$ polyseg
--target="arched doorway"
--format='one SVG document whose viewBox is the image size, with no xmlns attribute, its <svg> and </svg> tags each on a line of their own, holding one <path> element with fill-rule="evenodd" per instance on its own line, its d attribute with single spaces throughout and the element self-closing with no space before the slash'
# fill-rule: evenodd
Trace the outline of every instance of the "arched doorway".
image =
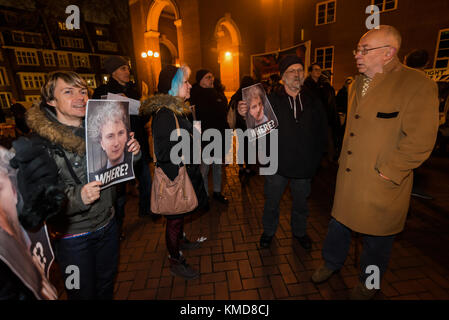
<svg viewBox="0 0 449 320">
<path fill-rule="evenodd" d="M 145 37 L 145 44 L 146 50 L 150 50 L 159 53 L 159 57 L 152 56 L 146 58 L 147 66 L 149 77 L 149 92 L 154 93 L 157 87 L 158 76 L 163 64 L 174 63 L 180 63 L 183 59 L 182 28 L 182 23 L 180 17 L 179 10 L 175 2 L 171 0 L 154 0 L 150 6 L 147 18 Z"/>
<path fill-rule="evenodd" d="M 236 91 L 239 86 L 239 80 L 240 76 L 239 65 L 241 38 L 240 33 L 237 26 L 228 12 L 225 16 L 218 21 L 215 30 L 215 34 L 217 41 L 218 62 L 220 65 L 220 77 L 223 84 L 226 88 L 226 92 L 229 94 Z"/>
</svg>

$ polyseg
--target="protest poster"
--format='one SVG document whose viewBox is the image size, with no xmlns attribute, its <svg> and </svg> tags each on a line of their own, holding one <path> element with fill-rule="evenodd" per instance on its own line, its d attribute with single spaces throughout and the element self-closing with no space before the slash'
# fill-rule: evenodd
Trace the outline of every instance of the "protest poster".
<svg viewBox="0 0 449 320">
<path fill-rule="evenodd" d="M 130 128 L 129 101 L 107 100 L 89 100 L 87 104 L 86 119 L 86 138 L 87 168 L 88 182 L 97 181 L 102 181 L 101 189 L 128 180 L 134 179 L 133 162 L 133 154 L 127 151 L 127 143 L 130 139 Z"/>
<path fill-rule="evenodd" d="M 296 45 L 292 47 L 280 50 L 258 54 L 251 55 L 251 73 L 254 78 L 259 79 L 259 81 L 268 80 L 271 75 L 275 74 L 279 74 L 279 70 L 278 63 L 284 56 L 289 55 L 296 55 L 301 58 L 304 63 L 304 67 L 306 71 L 310 63 L 311 41 L 307 41 Z"/>
<path fill-rule="evenodd" d="M 256 84 L 242 89 L 242 96 L 248 107 L 246 118 L 247 127 L 250 131 L 249 142 L 266 135 L 272 130 L 278 127 L 278 121 L 264 89 L 261 83 Z"/>
<path fill-rule="evenodd" d="M 37 299 L 44 299 L 42 288 L 48 284 L 48 280 L 49 270 L 54 260 L 54 254 L 51 247 L 46 225 L 36 228 L 32 231 L 26 231 L 21 227 L 18 215 L 18 211 L 20 207 L 21 196 L 18 188 L 16 175 L 17 171 L 10 166 L 9 161 L 13 157 L 13 153 L 0 146 L 0 269 L 10 280 L 14 276 L 23 283 L 24 286 L 30 290 Z"/>
<path fill-rule="evenodd" d="M 121 94 L 108 93 L 106 97 L 106 100 L 113 100 L 128 101 L 129 103 L 129 114 L 132 115 L 138 115 L 139 113 L 139 109 L 141 104 L 139 100 L 132 99 L 125 96 Z"/>
</svg>

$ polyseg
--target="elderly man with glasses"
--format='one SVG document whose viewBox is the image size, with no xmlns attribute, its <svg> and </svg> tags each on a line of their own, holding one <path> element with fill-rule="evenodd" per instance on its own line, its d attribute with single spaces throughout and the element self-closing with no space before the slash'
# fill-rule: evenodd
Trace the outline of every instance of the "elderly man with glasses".
<svg viewBox="0 0 449 320">
<path fill-rule="evenodd" d="M 422 164 L 429 156 L 435 143 L 438 126 L 438 95 L 437 86 L 422 73 L 406 67 L 400 63 L 397 56 L 401 43 L 401 36 L 394 27 L 383 25 L 366 33 L 360 40 L 354 54 L 359 74 L 349 87 L 347 125 L 340 158 L 332 216 L 322 251 L 324 263 L 312 276 L 313 283 L 320 283 L 327 280 L 343 266 L 350 246 L 352 231 L 362 234 L 363 246 L 360 263 L 361 270 L 359 282 L 352 292 L 351 299 L 371 299 L 380 290 L 380 281 L 387 268 L 395 235 L 403 230 L 408 210 L 413 178 L 413 170 Z"/>
</svg>

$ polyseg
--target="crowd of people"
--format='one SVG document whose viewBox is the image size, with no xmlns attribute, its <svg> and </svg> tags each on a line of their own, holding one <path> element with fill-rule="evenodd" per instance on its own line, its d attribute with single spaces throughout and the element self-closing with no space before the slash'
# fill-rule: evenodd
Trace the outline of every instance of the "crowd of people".
<svg viewBox="0 0 449 320">
<path fill-rule="evenodd" d="M 279 62 L 279 75 L 271 77 L 265 89 L 278 123 L 278 167 L 275 174 L 264 176 L 264 206 L 262 218 L 263 230 L 259 243 L 261 249 L 270 247 L 278 227 L 280 203 L 286 188 L 290 184 L 292 203 L 290 223 L 293 237 L 307 251 L 313 246 L 307 232 L 308 208 L 307 199 L 311 191 L 311 182 L 324 159 L 329 162 L 339 161 L 335 196 L 327 235 L 322 248 L 323 264 L 312 274 L 311 281 L 316 284 L 326 281 L 344 265 L 353 231 L 362 234 L 363 244 L 359 281 L 350 297 L 354 299 L 370 299 L 380 290 L 366 285 L 368 266 L 378 266 L 381 278 L 386 271 L 395 236 L 403 230 L 412 189 L 413 171 L 429 157 L 436 139 L 438 128 L 438 94 L 436 85 L 421 72 L 405 66 L 397 59 L 402 37 L 394 27 L 384 25 L 363 34 L 353 55 L 360 75 L 348 78 L 337 96 L 330 82 L 331 73 L 323 72 L 319 64 L 312 64 L 306 79 L 304 62 L 295 55 L 284 56 Z M 31 133 L 17 140 L 10 151 L 0 148 L 0 237 L 5 238 L 0 247 L 0 299 L 57 299 L 56 292 L 27 250 L 26 231 L 48 226 L 57 261 L 66 284 L 72 275 L 66 269 L 76 265 L 81 275 L 78 287 L 66 287 L 68 299 L 113 299 L 114 276 L 118 273 L 119 241 L 125 236 L 122 229 L 126 199 L 126 182 L 102 189 L 100 181 L 87 182 L 85 131 L 86 104 L 89 98 L 87 85 L 79 75 L 70 71 L 58 71 L 50 74 L 42 90 L 42 100 L 26 112 L 26 124 Z M 223 192 L 222 177 L 226 141 L 221 152 L 216 152 L 199 165 L 173 162 L 171 152 L 177 142 L 170 139 L 172 132 L 181 128 L 195 137 L 193 120 L 201 120 L 201 131 L 216 129 L 225 137 L 224 130 L 231 128 L 247 129 L 246 117 L 251 116 L 260 124 L 265 120 L 260 89 L 254 89 L 248 104 L 242 97 L 242 90 L 255 84 L 257 80 L 244 76 L 239 89 L 228 102 L 222 85 L 207 68 L 196 72 L 193 87 L 189 81 L 191 71 L 188 66 L 176 67 L 168 64 L 159 74 L 158 93 L 143 101 L 138 115 L 131 116 L 129 139 L 123 142 L 128 153 L 132 153 L 139 193 L 139 216 L 153 216 L 150 208 L 151 178 L 148 164 L 152 160 L 172 182 L 177 178 L 181 167 L 185 166 L 198 198 L 198 210 L 210 211 L 209 197 L 225 206 L 230 202 Z M 202 240 L 190 241 L 184 231 L 185 216 L 193 211 L 165 215 L 165 237 L 171 274 L 187 280 L 199 278 L 201 273 L 188 264 L 181 251 L 199 249 Z M 111 76 L 109 82 L 95 90 L 93 97 L 99 99 L 113 92 L 139 101 L 140 95 L 131 80 L 128 62 L 119 57 L 110 57 L 104 64 Z M 245 164 L 241 164 L 239 175 L 245 184 L 255 171 L 245 154 Z M 10 258 L 6 249 L 7 244 L 21 249 L 19 256 Z M 154 153 L 150 155 L 149 137 L 146 125 L 149 119 Z M 7 259 L 19 260 L 25 270 L 16 269 Z M 99 127 L 95 138 L 107 149 Z M 193 156 L 193 150 L 182 150 L 182 159 Z M 212 197 L 209 193 L 208 178 L 212 166 Z M 234 112 L 236 121 L 229 121 L 229 112 Z M 344 122 L 340 120 L 339 111 L 346 114 Z M 115 114 L 111 111 L 109 116 L 99 120 L 107 121 Z"/>
</svg>

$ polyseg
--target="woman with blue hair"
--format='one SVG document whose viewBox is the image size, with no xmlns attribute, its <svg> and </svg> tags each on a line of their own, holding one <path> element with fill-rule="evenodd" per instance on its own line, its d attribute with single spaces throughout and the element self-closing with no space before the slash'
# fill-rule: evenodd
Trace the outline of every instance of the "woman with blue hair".
<svg viewBox="0 0 449 320">
<path fill-rule="evenodd" d="M 139 113 L 144 116 L 153 116 L 152 129 L 154 145 L 153 148 L 157 161 L 156 165 L 161 168 L 167 177 L 173 181 L 178 175 L 179 165 L 174 163 L 175 159 L 170 158 L 171 150 L 179 141 L 170 141 L 170 135 L 177 128 L 175 116 L 179 124 L 179 129 L 185 129 L 188 133 L 193 133 L 193 126 L 187 117 L 191 112 L 189 105 L 185 102 L 190 96 L 191 85 L 188 80 L 190 75 L 190 67 L 184 66 L 179 68 L 169 65 L 163 68 L 159 76 L 158 93 L 154 96 L 143 102 Z M 187 280 L 199 278 L 199 272 L 187 264 L 185 259 L 182 254 L 181 250 L 186 249 L 195 249 L 200 247 L 200 240 L 192 242 L 187 239 L 183 231 L 184 227 L 184 219 L 185 213 L 173 215 L 164 215 L 167 219 L 166 228 L 166 243 L 169 254 L 170 268 L 172 275 L 180 276 Z M 192 153 L 190 151 L 190 155 L 184 154 L 177 154 L 187 161 Z M 203 197 L 199 196 L 196 189 L 199 206 Z M 208 198 L 203 188 L 204 198 Z M 198 185 L 203 186 L 203 180 Z M 201 176 L 198 169 L 199 179 Z M 197 184 L 192 181 L 195 187 Z"/>
</svg>

